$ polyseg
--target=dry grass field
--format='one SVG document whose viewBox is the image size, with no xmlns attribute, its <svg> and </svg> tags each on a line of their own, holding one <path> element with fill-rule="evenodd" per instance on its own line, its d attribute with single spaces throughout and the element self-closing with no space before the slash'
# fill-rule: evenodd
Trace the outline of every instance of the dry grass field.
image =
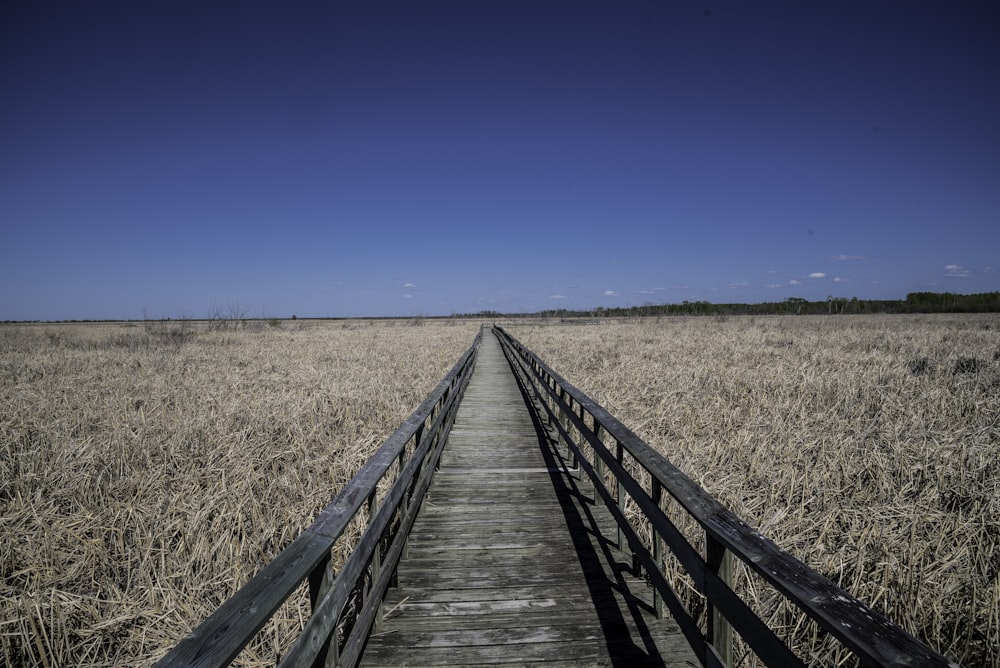
<svg viewBox="0 0 1000 668">
<path fill-rule="evenodd" d="M 0 338 L 0 659 L 11 665 L 148 665 L 212 611 L 300 532 L 378 445 L 413 410 L 472 342 L 477 322 L 299 322 L 249 329 L 176 323 L 1 326 Z M 508 329 L 572 382 L 599 401 L 711 492 L 786 549 L 951 657 L 969 666 L 1000 666 L 1000 318 L 995 316 L 789 317 L 777 318 L 689 318 L 538 326 L 516 321 Z M 239 665 L 270 665 L 299 627 L 305 609 L 289 604 L 238 660 Z M 758 598 L 755 608 L 779 627 L 791 619 L 754 579 L 738 573 L 738 584 Z M 836 665 L 840 657 L 822 643 L 804 650 L 816 665 Z"/>
<path fill-rule="evenodd" d="M 392 431 L 416 408 L 472 342 L 479 324 L 468 322 L 295 322 L 237 326 L 235 322 L 0 326 L 0 616 L 0 664 L 32 666 L 148 665 L 203 619 L 297 535 Z M 288 604 L 237 662 L 241 665 L 272 665 L 276 647 L 286 647 L 304 612 L 299 605 Z"/>
<path fill-rule="evenodd" d="M 728 506 L 784 548 L 942 652 L 968 666 L 1000 667 L 1000 319 L 994 316 L 886 316 L 675 318 L 630 322 L 534 326 L 513 321 L 507 329 L 570 381 L 604 406 Z M 811 642 L 812 630 L 793 627 L 793 619 L 756 580 L 737 569 L 737 582 L 762 616 L 802 643 L 799 647 L 815 665 L 841 665 L 843 658 L 829 642 Z"/>
</svg>

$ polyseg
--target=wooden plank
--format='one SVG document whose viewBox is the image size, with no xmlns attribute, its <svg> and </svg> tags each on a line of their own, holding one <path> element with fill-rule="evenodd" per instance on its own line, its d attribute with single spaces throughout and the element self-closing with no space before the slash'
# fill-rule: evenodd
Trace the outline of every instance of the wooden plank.
<svg viewBox="0 0 1000 668">
<path fill-rule="evenodd" d="M 542 600 L 552 600 L 556 599 L 584 604 L 599 602 L 604 603 L 614 599 L 623 600 L 627 603 L 646 607 L 650 605 L 648 598 L 636 596 L 628 589 L 635 581 L 623 584 L 619 589 L 610 588 L 603 592 L 591 592 L 585 589 L 567 589 L 566 584 L 581 581 L 578 576 L 574 578 L 568 577 L 560 581 L 536 583 L 513 578 L 508 582 L 491 587 L 420 588 L 412 586 L 406 588 L 406 599 L 397 594 L 387 599 L 387 605 L 392 606 L 394 599 L 399 599 L 399 605 L 406 608 L 410 596 L 422 603 L 428 604 L 473 601 L 477 602 L 525 600 L 537 599 Z"/>
<path fill-rule="evenodd" d="M 590 573 L 600 573 L 605 571 L 603 565 L 595 564 L 585 571 L 579 563 L 575 564 L 543 562 L 534 562 L 529 570 L 524 563 L 514 563 L 507 561 L 492 564 L 488 569 L 460 562 L 438 566 L 428 559 L 421 564 L 415 564 L 408 560 L 402 563 L 397 571 L 397 576 L 402 586 L 418 588 L 429 588 L 433 585 L 451 588 L 456 588 L 454 583 L 464 583 L 466 588 L 473 588 L 491 586 L 489 583 L 520 581 L 537 583 L 556 582 L 579 583 L 581 578 Z"/>
<path fill-rule="evenodd" d="M 568 625 L 589 628 L 601 628 L 601 619 L 595 611 L 590 614 L 580 610 L 556 610 L 539 608 L 535 610 L 520 609 L 509 613 L 494 611 L 488 614 L 466 616 L 461 620 L 460 629 L 501 629 L 550 625 L 555 627 Z M 457 626 L 452 616 L 422 614 L 420 610 L 389 617 L 393 619 L 393 629 L 408 632 L 430 632 L 442 630 L 448 631 L 454 630 Z M 646 635 L 665 638 L 678 634 L 676 625 L 667 624 L 643 628 L 631 617 L 624 617 L 616 622 L 607 621 L 605 635 L 613 635 L 618 632 L 635 637 L 640 637 Z"/>
<path fill-rule="evenodd" d="M 471 637 L 467 637 L 468 644 L 412 647 L 407 651 L 407 666 L 501 665 L 505 664 L 524 665 L 547 664 L 551 662 L 566 662 L 576 666 L 608 666 L 617 665 L 640 666 L 695 666 L 685 645 L 670 647 L 665 640 L 663 649 L 650 649 L 634 642 L 610 642 L 599 633 L 594 637 L 571 637 L 561 640 L 524 634 L 518 642 L 499 644 L 473 643 Z M 371 639 L 362 665 L 399 666 L 393 650 L 393 645 L 405 645 L 412 640 L 408 635 L 393 633 L 392 644 L 379 642 L 379 638 Z"/>
</svg>

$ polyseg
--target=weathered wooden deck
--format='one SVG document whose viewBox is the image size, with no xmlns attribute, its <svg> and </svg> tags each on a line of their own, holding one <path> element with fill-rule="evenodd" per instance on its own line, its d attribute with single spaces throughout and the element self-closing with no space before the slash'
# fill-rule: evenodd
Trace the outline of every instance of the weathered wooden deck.
<svg viewBox="0 0 1000 668">
<path fill-rule="evenodd" d="M 525 398 L 493 334 L 484 336 L 474 373 L 425 502 L 410 534 L 408 551 L 398 567 L 398 586 L 389 590 L 385 603 L 385 621 L 373 631 L 362 659 L 362 666 L 421 666 L 440 665 L 691 666 L 699 665 L 672 618 L 657 619 L 653 610 L 651 588 L 630 574 L 631 558 L 617 549 L 618 533 L 611 517 L 569 468 L 564 451 L 555 445 Z"/>
</svg>

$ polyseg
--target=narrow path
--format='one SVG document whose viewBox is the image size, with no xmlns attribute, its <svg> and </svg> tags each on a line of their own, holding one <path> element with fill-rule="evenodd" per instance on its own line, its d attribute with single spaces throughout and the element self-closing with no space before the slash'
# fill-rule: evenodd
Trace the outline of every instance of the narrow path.
<svg viewBox="0 0 1000 668">
<path fill-rule="evenodd" d="M 564 451 L 554 446 L 544 426 L 539 424 L 493 334 L 485 333 L 475 370 L 427 498 L 412 530 L 408 550 L 398 570 L 398 587 L 390 590 L 385 603 L 386 619 L 371 637 L 362 660 L 362 666 L 509 665 L 584 666 L 694 666 L 698 664 L 672 619 L 658 620 L 653 612 L 651 590 L 628 572 L 632 558 L 616 550 L 617 532 L 609 514 L 586 494 L 590 485 L 581 485 L 567 465 Z"/>
</svg>

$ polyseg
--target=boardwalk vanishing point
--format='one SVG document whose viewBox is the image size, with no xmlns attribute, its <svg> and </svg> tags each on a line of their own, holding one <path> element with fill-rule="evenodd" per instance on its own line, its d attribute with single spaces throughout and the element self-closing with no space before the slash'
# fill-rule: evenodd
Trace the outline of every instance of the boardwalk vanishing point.
<svg viewBox="0 0 1000 668">
<path fill-rule="evenodd" d="M 602 504 L 582 492 L 578 474 L 522 390 L 494 336 L 484 336 L 474 371 L 429 491 L 410 534 L 408 552 L 398 566 L 398 586 L 389 590 L 384 606 L 386 620 L 370 635 L 361 666 L 409 666 L 502 664 L 560 666 L 699 666 L 677 624 L 668 616 L 656 618 L 650 586 L 631 574 L 632 555 L 619 550 L 617 525 Z"/>
</svg>

